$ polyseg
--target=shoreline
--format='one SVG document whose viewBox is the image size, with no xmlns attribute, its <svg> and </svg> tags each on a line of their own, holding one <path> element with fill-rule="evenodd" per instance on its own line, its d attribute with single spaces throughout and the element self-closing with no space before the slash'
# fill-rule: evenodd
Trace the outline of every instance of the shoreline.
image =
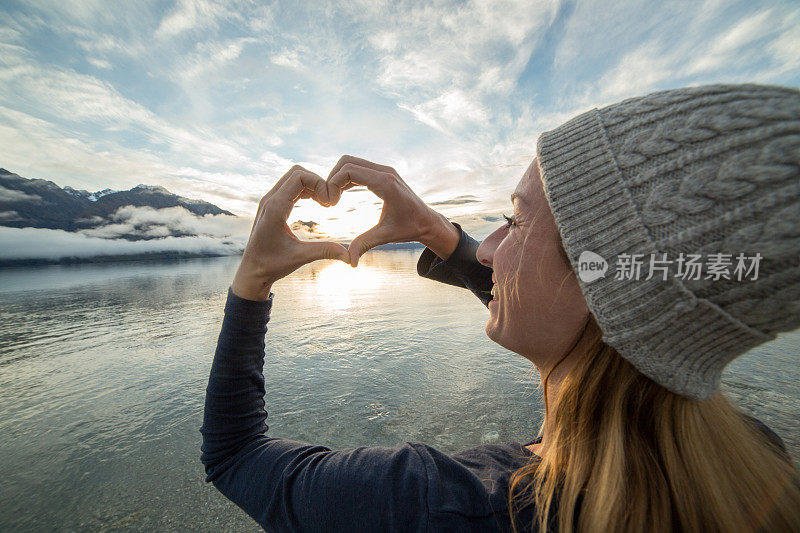
<svg viewBox="0 0 800 533">
<path fill-rule="evenodd" d="M 13 268 L 35 266 L 118 263 L 131 262 L 166 261 L 202 258 L 240 256 L 242 252 L 232 254 L 208 252 L 190 252 L 173 251 L 169 252 L 153 252 L 133 254 L 86 256 L 68 256 L 57 258 L 16 258 L 0 259 L 0 268 Z M 372 250 L 421 250 L 425 247 L 416 241 L 407 243 L 392 243 L 379 246 Z M 350 243 L 341 243 L 346 246 Z"/>
</svg>

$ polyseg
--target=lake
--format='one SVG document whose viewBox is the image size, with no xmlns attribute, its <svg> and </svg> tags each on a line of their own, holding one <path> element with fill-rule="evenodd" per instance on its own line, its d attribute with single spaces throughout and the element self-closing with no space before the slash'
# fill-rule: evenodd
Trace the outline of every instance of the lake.
<svg viewBox="0 0 800 533">
<path fill-rule="evenodd" d="M 205 482 L 200 454 L 203 401 L 227 290 L 239 260 L 238 256 L 177 262 L 57 266 L 0 270 L 0 530 L 139 530 L 260 531 L 256 523 Z M 415 266 L 420 251 L 380 250 L 365 255 L 356 270 L 340 262 L 320 262 L 306 266 L 274 286 L 275 299 L 269 328 L 265 364 L 267 421 L 271 435 L 342 448 L 363 445 L 395 445 L 407 440 L 424 442 L 450 453 L 482 443 L 531 440 L 538 430 L 543 410 L 536 369 L 527 360 L 494 344 L 483 334 L 488 311 L 470 292 L 418 277 Z M 791 332 L 735 360 L 726 371 L 723 388 L 747 412 L 761 419 L 782 437 L 796 461 L 800 450 L 799 332 Z"/>
</svg>

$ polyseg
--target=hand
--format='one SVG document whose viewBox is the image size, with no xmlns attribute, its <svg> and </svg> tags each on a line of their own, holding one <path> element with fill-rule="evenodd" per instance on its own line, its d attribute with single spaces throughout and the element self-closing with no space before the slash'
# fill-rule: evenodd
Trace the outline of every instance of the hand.
<svg viewBox="0 0 800 533">
<path fill-rule="evenodd" d="M 417 241 L 428 247 L 443 259 L 447 259 L 456 248 L 460 235 L 458 229 L 443 216 L 430 208 L 412 191 L 393 168 L 350 156 L 344 155 L 330 173 L 327 181 L 330 204 L 336 204 L 341 196 L 341 192 L 357 185 L 363 185 L 384 201 L 380 219 L 377 225 L 355 238 L 349 246 L 349 261 L 352 267 L 357 266 L 360 256 L 374 247 L 392 242 L 404 242 Z"/>
<path fill-rule="evenodd" d="M 305 264 L 319 259 L 336 259 L 349 262 L 348 250 L 343 246 L 332 242 L 302 242 L 293 233 L 287 224 L 288 217 L 296 201 L 303 198 L 312 198 L 323 206 L 331 205 L 327 183 L 319 176 L 299 166 L 293 166 L 261 200 L 241 262 L 231 286 L 234 293 L 242 298 L 253 300 L 266 300 L 269 296 L 271 284 Z"/>
</svg>

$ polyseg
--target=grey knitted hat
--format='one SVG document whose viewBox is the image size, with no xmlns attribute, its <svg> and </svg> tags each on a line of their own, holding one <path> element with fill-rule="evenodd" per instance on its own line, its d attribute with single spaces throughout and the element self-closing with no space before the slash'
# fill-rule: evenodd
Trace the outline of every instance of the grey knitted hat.
<svg viewBox="0 0 800 533">
<path fill-rule="evenodd" d="M 697 400 L 707 399 L 718 389 L 723 368 L 737 356 L 776 337 L 776 333 L 800 328 L 800 90 L 775 86 L 718 84 L 657 92 L 584 113 L 539 137 L 537 151 L 546 195 L 562 239 L 588 305 L 603 333 L 603 340 L 648 377 L 675 393 Z M 603 262 L 585 251 L 595 253 L 608 263 L 605 275 L 591 281 L 588 269 Z M 640 261 L 640 274 L 632 267 Z"/>
</svg>

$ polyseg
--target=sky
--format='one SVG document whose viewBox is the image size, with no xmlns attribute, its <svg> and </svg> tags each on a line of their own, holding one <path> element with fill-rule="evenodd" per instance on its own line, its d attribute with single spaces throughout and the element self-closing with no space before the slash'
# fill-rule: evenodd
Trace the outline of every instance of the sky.
<svg viewBox="0 0 800 533">
<path fill-rule="evenodd" d="M 341 2 L 259 2 L 252 0 L 111 1 L 107 0 L 3 0 L 0 4 L 0 166 L 28 178 L 43 178 L 81 190 L 127 189 L 139 184 L 162 185 L 176 194 L 205 200 L 250 219 L 261 196 L 295 163 L 325 176 L 343 153 L 392 166 L 424 200 L 478 238 L 487 236 L 511 208 L 509 196 L 534 156 L 538 135 L 587 110 L 658 90 L 723 81 L 800 86 L 800 6 L 797 2 L 715 1 L 647 1 L 580 2 L 562 1 L 388 2 L 365 0 Z M 339 205 L 325 210 L 306 199 L 295 208 L 289 220 L 314 221 L 316 234 L 349 239 L 377 222 L 381 201 L 364 190 L 345 193 Z"/>
</svg>

